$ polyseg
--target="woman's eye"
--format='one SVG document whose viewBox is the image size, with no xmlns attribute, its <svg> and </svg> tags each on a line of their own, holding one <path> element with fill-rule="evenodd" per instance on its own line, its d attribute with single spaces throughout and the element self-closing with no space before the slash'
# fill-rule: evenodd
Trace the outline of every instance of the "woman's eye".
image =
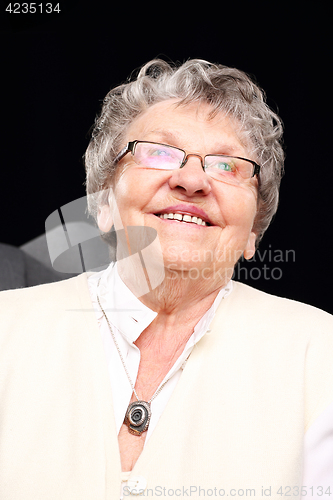
<svg viewBox="0 0 333 500">
<path fill-rule="evenodd" d="M 234 172 L 235 170 L 235 166 L 233 164 L 225 162 L 220 162 L 216 164 L 215 168 L 218 168 L 220 170 L 230 172 Z"/>
<path fill-rule="evenodd" d="M 233 159 L 228 157 L 223 158 L 216 156 L 211 155 L 213 156 L 207 156 L 206 159 L 206 168 L 211 169 L 217 173 L 222 173 L 226 172 L 235 173 L 237 170 L 235 163 Z"/>
<path fill-rule="evenodd" d="M 169 157 L 171 156 L 169 152 L 163 149 L 157 149 L 159 150 L 155 150 L 150 153 L 150 156 Z"/>
</svg>

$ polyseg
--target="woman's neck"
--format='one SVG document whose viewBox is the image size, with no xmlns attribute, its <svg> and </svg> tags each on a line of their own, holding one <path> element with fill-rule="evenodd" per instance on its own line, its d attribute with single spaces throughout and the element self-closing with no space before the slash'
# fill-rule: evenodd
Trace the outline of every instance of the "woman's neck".
<svg viewBox="0 0 333 500">
<path fill-rule="evenodd" d="M 172 273 L 165 272 L 164 280 L 155 288 L 144 294 L 137 293 L 143 290 L 142 281 L 132 272 L 128 273 L 128 268 L 119 265 L 118 270 L 120 277 L 128 287 L 139 299 L 142 303 L 159 314 L 154 322 L 155 326 L 160 325 L 162 332 L 174 332 L 180 329 L 185 331 L 189 325 L 195 325 L 212 305 L 219 292 L 229 281 L 231 277 L 227 273 L 222 281 L 220 275 L 216 281 L 214 278 L 208 279 L 192 279 L 190 275 L 184 271 L 176 273 L 173 269 Z"/>
</svg>

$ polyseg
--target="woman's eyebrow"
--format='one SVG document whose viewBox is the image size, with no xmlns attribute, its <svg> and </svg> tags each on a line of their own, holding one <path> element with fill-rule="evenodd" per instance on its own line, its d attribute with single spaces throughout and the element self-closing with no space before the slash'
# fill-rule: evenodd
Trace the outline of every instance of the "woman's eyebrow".
<svg viewBox="0 0 333 500">
<path fill-rule="evenodd" d="M 238 156 L 244 156 L 244 154 L 240 147 L 234 146 L 230 144 L 226 144 L 218 143 L 213 147 L 212 152 L 207 154 L 214 154 L 218 155 L 219 154 L 223 155 Z"/>
<path fill-rule="evenodd" d="M 164 141 L 168 144 L 184 149 L 184 144 L 181 143 L 181 134 L 177 131 L 173 132 L 167 129 L 158 129 L 150 131 L 145 135 L 152 136 L 150 135 L 158 136 L 158 140 L 163 142 Z M 217 142 L 211 149 L 210 151 L 205 154 L 217 154 L 235 156 L 244 156 L 244 152 L 241 150 L 240 146 L 235 146 L 229 143 L 227 144 L 221 142 Z"/>
<path fill-rule="evenodd" d="M 179 143 L 179 134 L 177 133 L 173 133 L 172 131 L 164 129 L 157 129 L 155 130 L 149 131 L 147 135 L 157 135 L 163 142 L 163 140 L 171 144 L 171 145 L 175 145 Z"/>
</svg>

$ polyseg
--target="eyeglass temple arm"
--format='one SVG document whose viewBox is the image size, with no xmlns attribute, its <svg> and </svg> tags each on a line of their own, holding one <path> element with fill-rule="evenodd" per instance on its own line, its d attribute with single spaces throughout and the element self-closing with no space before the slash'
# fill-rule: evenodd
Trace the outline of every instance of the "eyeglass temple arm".
<svg viewBox="0 0 333 500">
<path fill-rule="evenodd" d="M 129 152 L 133 153 L 135 145 L 137 141 L 131 141 L 133 142 L 128 142 L 126 146 L 118 153 L 114 160 L 115 165 L 116 164 Z"/>
<path fill-rule="evenodd" d="M 254 169 L 252 177 L 256 176 L 255 175 L 259 176 L 260 171 L 260 167 L 261 168 L 259 164 L 253 162 L 254 168 Z"/>
</svg>

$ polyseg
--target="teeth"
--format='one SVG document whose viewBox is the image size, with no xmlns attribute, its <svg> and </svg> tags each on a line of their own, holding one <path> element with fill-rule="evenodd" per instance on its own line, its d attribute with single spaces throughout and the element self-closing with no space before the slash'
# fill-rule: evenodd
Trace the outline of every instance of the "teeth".
<svg viewBox="0 0 333 500">
<path fill-rule="evenodd" d="M 172 219 L 180 221 L 195 223 L 195 224 L 200 225 L 206 226 L 207 225 L 205 221 L 204 222 L 201 218 L 194 216 L 186 215 L 175 213 L 167 213 L 169 214 L 163 213 L 165 214 L 160 214 L 159 217 L 163 219 Z"/>
<path fill-rule="evenodd" d="M 180 220 L 180 221 L 183 220 L 183 216 L 180 214 L 174 214 L 173 217 L 173 219 Z"/>
</svg>

